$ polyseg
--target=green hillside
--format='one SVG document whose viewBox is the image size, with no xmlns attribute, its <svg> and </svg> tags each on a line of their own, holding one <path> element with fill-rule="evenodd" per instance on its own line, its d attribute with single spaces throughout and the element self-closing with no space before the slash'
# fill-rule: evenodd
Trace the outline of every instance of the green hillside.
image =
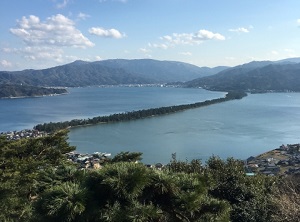
<svg viewBox="0 0 300 222">
<path fill-rule="evenodd" d="M 21 97 L 32 97 L 37 96 L 50 95 L 67 93 L 67 89 L 49 88 L 38 87 L 23 85 L 17 85 L 1 84 L 0 87 L 0 98 L 4 98 Z"/>
<path fill-rule="evenodd" d="M 184 86 L 191 87 L 200 87 L 211 90 L 225 91 L 232 90 L 242 90 L 252 92 L 287 91 L 300 91 L 300 64 L 294 64 L 267 63 L 254 66 L 254 64 L 250 65 L 239 66 L 225 70 L 216 74 L 212 76 L 200 78 L 187 82 Z"/>
</svg>

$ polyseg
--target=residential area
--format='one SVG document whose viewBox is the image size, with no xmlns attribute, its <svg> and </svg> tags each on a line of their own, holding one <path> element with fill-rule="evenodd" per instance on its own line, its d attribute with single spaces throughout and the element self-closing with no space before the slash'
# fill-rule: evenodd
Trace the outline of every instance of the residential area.
<svg viewBox="0 0 300 222">
<path fill-rule="evenodd" d="M 273 175 L 281 175 L 300 174 L 300 144 L 288 144 L 286 145 L 282 145 L 278 148 L 267 152 L 257 156 L 258 157 L 250 157 L 245 161 L 245 165 L 246 171 L 249 175 L 259 173 L 272 176 Z"/>
<path fill-rule="evenodd" d="M 38 131 L 39 130 L 27 129 L 23 129 L 25 130 L 17 131 L 12 131 L 4 132 L 0 132 L 0 136 L 5 136 L 7 140 L 18 140 L 24 138 L 35 138 L 42 137 L 48 135 L 47 133 Z"/>
</svg>

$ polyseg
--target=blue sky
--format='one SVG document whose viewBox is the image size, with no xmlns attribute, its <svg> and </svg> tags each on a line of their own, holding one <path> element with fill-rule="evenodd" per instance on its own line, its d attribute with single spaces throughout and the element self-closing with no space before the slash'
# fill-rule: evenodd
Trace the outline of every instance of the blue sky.
<svg viewBox="0 0 300 222">
<path fill-rule="evenodd" d="M 131 59 L 151 58 L 161 60 L 183 61 L 200 66 L 214 67 L 221 65 L 232 66 L 256 60 L 277 60 L 290 57 L 300 57 L 300 0 L 294 0 L 189 0 L 0 0 L 0 70 L 15 70 L 47 68 L 68 63 L 77 60 L 93 61 L 105 59 L 114 59 L 118 58 Z"/>
</svg>

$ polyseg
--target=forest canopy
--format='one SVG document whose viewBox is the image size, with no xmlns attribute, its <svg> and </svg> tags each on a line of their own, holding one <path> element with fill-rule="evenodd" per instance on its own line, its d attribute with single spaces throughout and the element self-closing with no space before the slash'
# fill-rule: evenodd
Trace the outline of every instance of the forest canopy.
<svg viewBox="0 0 300 222">
<path fill-rule="evenodd" d="M 143 158 L 141 153 L 122 153 L 102 163 L 100 169 L 79 169 L 76 163 L 68 161 L 65 154 L 76 149 L 67 143 L 67 131 L 59 131 L 52 135 L 43 138 L 23 139 L 16 141 L 8 141 L 4 137 L 0 138 L 0 221 L 7 221 L 168 221 L 282 221 L 283 217 L 287 221 L 295 221 L 295 218 L 299 218 L 299 184 L 294 177 L 290 179 L 260 175 L 249 177 L 245 173 L 242 161 L 230 158 L 225 161 L 213 156 L 204 165 L 200 160 L 178 161 L 174 155 L 169 163 L 161 169 L 151 168 L 132 160 Z"/>
</svg>

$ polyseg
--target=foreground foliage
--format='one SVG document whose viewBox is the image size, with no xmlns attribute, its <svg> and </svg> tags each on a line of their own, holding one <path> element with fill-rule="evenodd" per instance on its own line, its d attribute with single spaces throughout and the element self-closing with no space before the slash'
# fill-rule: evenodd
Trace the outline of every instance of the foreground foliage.
<svg viewBox="0 0 300 222">
<path fill-rule="evenodd" d="M 44 173 L 46 171 L 57 166 L 63 165 L 65 161 L 65 157 L 63 154 L 74 150 L 74 147 L 70 147 L 66 140 L 66 132 L 60 132 L 52 136 L 35 139 L 26 139 L 15 141 L 8 141 L 4 138 L 0 138 L 0 197 L 1 195 L 0 207 L 1 211 L 0 216 L 0 221 L 28 220 L 31 216 L 32 212 L 32 201 L 49 185 L 51 181 L 43 181 L 41 177 Z"/>
<path fill-rule="evenodd" d="M 161 170 L 149 168 L 134 161 L 141 158 L 141 153 L 121 153 L 117 155 L 98 170 L 78 170 L 76 165 L 67 161 L 64 154 L 75 149 L 67 144 L 67 131 L 61 131 L 51 136 L 35 139 L 27 139 L 16 141 L 7 141 L 3 138 L 0 139 L 0 221 L 124 221 L 158 221 L 162 222 L 173 221 L 285 221 L 292 221 L 299 216 L 299 187 L 295 185 L 295 179 L 290 183 L 275 177 L 258 176 L 250 177 L 245 176 L 242 162 L 234 159 L 228 159 L 224 161 L 216 157 L 211 157 L 204 167 L 199 160 L 185 161 L 178 161 L 174 155 L 170 163 Z M 287 202 L 290 208 L 284 207 Z"/>
<path fill-rule="evenodd" d="M 274 220 L 277 221 L 281 221 L 290 222 L 299 221 L 300 215 L 300 179 L 299 175 L 294 175 L 292 176 L 280 181 L 280 186 L 278 186 L 275 195 L 273 196 L 272 197 L 275 203 L 276 207 L 276 211 L 274 215 L 272 215 Z"/>
</svg>

